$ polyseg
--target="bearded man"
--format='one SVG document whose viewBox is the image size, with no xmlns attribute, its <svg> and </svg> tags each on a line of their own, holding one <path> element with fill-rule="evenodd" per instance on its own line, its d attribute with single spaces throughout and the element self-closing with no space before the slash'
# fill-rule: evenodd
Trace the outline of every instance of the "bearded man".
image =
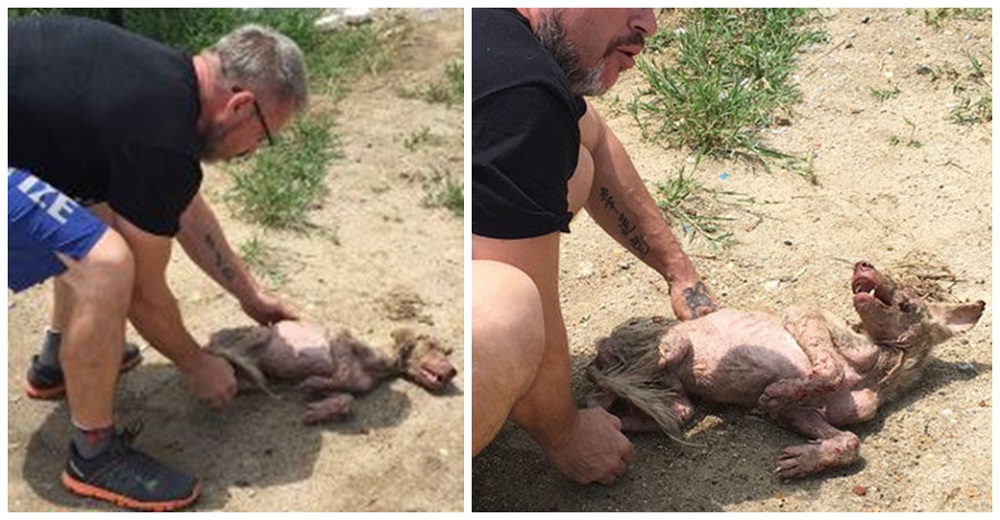
<svg viewBox="0 0 1000 520">
<path fill-rule="evenodd" d="M 597 96 L 612 88 L 622 71 L 631 68 L 647 37 L 656 32 L 656 20 L 651 9 L 473 9 L 472 150 L 472 412 L 474 457 L 491 441 L 508 418 L 513 419 L 537 441 L 554 467 L 573 481 L 611 483 L 625 471 L 634 454 L 617 418 L 598 408 L 577 409 L 571 397 L 568 338 L 560 306 L 558 280 L 560 239 L 575 214 L 584 209 L 614 239 L 662 276 L 670 286 L 670 303 L 677 318 L 689 319 L 714 311 L 717 305 L 666 224 L 621 143 L 584 96 Z"/>
</svg>

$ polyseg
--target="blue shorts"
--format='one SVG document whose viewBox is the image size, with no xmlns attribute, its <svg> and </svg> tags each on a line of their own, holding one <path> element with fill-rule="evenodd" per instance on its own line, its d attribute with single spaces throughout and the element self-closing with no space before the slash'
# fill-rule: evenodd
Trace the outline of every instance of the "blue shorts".
<svg viewBox="0 0 1000 520">
<path fill-rule="evenodd" d="M 67 268 L 54 253 L 58 252 L 80 261 L 88 253 L 107 230 L 107 225 L 72 199 L 26 171 L 8 168 L 8 288 L 16 292 L 24 290 L 49 278 L 62 274 Z"/>
</svg>

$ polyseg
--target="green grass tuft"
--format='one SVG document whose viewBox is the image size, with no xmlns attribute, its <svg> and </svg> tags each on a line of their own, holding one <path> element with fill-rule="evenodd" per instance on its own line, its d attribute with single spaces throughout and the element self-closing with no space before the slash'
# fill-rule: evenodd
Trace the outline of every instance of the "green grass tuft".
<svg viewBox="0 0 1000 520">
<path fill-rule="evenodd" d="M 400 97 L 411 99 L 421 99 L 429 103 L 440 103 L 449 106 L 463 106 L 464 98 L 464 63 L 460 60 L 447 63 L 445 67 L 443 78 L 424 87 L 400 89 L 399 93 Z"/>
<path fill-rule="evenodd" d="M 246 265 L 255 273 L 268 279 L 272 285 L 279 286 L 285 282 L 288 277 L 283 267 L 280 259 L 283 255 L 274 247 L 266 243 L 256 235 L 249 239 L 239 244 L 240 255 Z"/>
<path fill-rule="evenodd" d="M 982 123 L 992 121 L 992 96 L 988 94 L 982 94 L 974 101 L 972 97 L 967 96 L 963 96 L 960 100 L 957 105 L 952 108 L 950 112 L 950 120 L 957 124 L 964 124 L 969 125 Z"/>
<path fill-rule="evenodd" d="M 901 91 L 896 85 L 891 89 L 880 89 L 870 88 L 870 92 L 873 97 L 880 102 L 897 97 L 898 97 Z"/>
<path fill-rule="evenodd" d="M 992 121 L 992 84 L 986 79 L 987 73 L 985 64 L 967 51 L 966 56 L 969 61 L 971 71 L 967 77 L 972 85 L 968 85 L 963 82 L 957 82 L 953 87 L 953 92 L 959 96 L 959 102 L 950 110 L 949 117 L 953 123 L 970 125 Z M 986 57 L 992 64 L 991 58 Z"/>
<path fill-rule="evenodd" d="M 464 181 L 460 178 L 456 179 L 446 172 L 433 168 L 433 174 L 428 181 L 424 183 L 425 196 L 422 202 L 425 207 L 441 207 L 447 209 L 460 218 L 464 216 Z"/>
<path fill-rule="evenodd" d="M 983 8 L 938 8 L 933 10 L 928 9 L 923 12 L 924 23 L 936 29 L 940 29 L 950 20 L 984 21 L 991 20 L 992 16 L 991 9 Z"/>
<path fill-rule="evenodd" d="M 683 168 L 678 174 L 664 182 L 655 184 L 655 197 L 657 205 L 669 221 L 673 221 L 690 243 L 697 238 L 705 239 L 715 248 L 723 248 L 733 244 L 734 234 L 724 227 L 734 218 L 713 214 L 720 211 L 720 207 L 731 207 L 752 204 L 754 199 L 744 194 L 732 191 L 708 189 L 696 180 L 694 174 L 686 175 Z"/>
<path fill-rule="evenodd" d="M 826 34 L 799 29 L 809 15 L 804 9 L 689 9 L 684 11 L 682 30 L 665 29 L 651 40 L 654 48 L 676 48 L 672 55 L 640 57 L 636 65 L 649 84 L 626 106 L 649 140 L 664 140 L 668 146 L 687 146 L 698 154 L 719 157 L 744 156 L 767 165 L 765 159 L 791 159 L 789 155 L 763 145 L 758 136 L 759 130 L 771 124 L 775 113 L 798 100 L 800 95 L 789 77 L 795 69 L 795 55 L 804 45 L 826 41 Z"/>
<path fill-rule="evenodd" d="M 307 213 L 326 196 L 325 176 L 328 165 L 334 158 L 339 157 L 338 145 L 327 123 L 319 119 L 301 118 L 292 123 L 275 145 L 261 148 L 250 165 L 239 165 L 232 174 L 233 184 L 227 198 L 234 210 L 245 219 L 268 227 L 302 229 L 307 226 Z"/>
</svg>

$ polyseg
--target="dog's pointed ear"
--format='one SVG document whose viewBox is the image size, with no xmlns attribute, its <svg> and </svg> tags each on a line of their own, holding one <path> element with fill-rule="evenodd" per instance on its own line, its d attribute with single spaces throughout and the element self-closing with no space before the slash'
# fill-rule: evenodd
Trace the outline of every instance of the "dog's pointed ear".
<svg viewBox="0 0 1000 520">
<path fill-rule="evenodd" d="M 416 342 L 417 338 L 417 334 L 412 329 L 406 328 L 399 328 L 392 331 L 391 335 L 397 346 L 399 346 L 410 343 L 411 344 Z"/>
<path fill-rule="evenodd" d="M 418 335 L 411 329 L 407 328 L 401 328 L 393 330 L 391 334 L 394 340 L 397 352 L 405 359 L 412 353 L 417 344 Z"/>
<path fill-rule="evenodd" d="M 928 309 L 934 322 L 949 329 L 951 333 L 955 334 L 964 332 L 972 328 L 979 320 L 985 308 L 985 302 L 980 300 L 970 304 L 949 305 L 951 304 L 928 304 Z"/>
</svg>

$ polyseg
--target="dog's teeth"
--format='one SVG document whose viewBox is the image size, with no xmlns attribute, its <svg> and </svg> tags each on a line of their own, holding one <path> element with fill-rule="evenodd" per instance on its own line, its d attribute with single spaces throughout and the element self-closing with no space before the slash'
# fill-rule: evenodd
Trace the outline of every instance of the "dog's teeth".
<svg viewBox="0 0 1000 520">
<path fill-rule="evenodd" d="M 874 288 L 869 291 L 868 290 L 868 295 L 869 294 L 874 297 L 876 292 L 876 290 Z"/>
</svg>

